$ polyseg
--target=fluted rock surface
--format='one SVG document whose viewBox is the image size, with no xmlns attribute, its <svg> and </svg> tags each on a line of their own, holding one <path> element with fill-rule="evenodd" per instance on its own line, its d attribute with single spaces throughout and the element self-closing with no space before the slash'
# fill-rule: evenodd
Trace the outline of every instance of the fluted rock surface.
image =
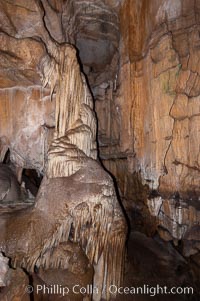
<svg viewBox="0 0 200 301">
<path fill-rule="evenodd" d="M 15 137 L 13 124 L 12 109 L 7 110 L 11 119 L 11 129 L 7 126 L 2 130 L 1 147 L 1 160 L 4 160 L 6 148 L 10 150 L 10 156 L 11 162 L 22 168 L 34 168 L 45 174 L 40 189 L 33 206 L 12 215 L 5 215 L 1 221 L 0 247 L 11 260 L 11 266 L 24 268 L 29 274 L 33 273 L 35 268 L 47 269 L 52 267 L 54 260 L 50 255 L 53 248 L 57 248 L 59 244 L 70 240 L 74 243 L 79 243 L 94 269 L 94 275 L 93 284 L 98 287 L 99 294 L 92 296 L 93 300 L 99 301 L 102 297 L 106 300 L 110 300 L 110 292 L 103 289 L 113 284 L 119 286 L 122 281 L 126 234 L 127 230 L 126 222 L 117 198 L 112 180 L 97 161 L 96 128 L 96 118 L 93 108 L 93 100 L 84 75 L 81 71 L 76 49 L 68 43 L 58 44 L 66 41 L 67 37 L 63 39 L 62 33 L 55 42 L 56 33 L 61 33 L 59 26 L 54 29 L 50 21 L 56 9 L 46 1 L 35 1 L 32 10 L 23 3 L 16 8 L 28 14 L 24 24 L 28 27 L 22 28 L 23 13 L 11 23 L 16 25 L 16 30 L 12 31 L 12 27 L 5 27 L 6 36 L 11 37 L 18 42 L 33 42 L 32 48 L 28 47 L 15 63 L 21 77 L 20 64 L 25 57 L 25 79 L 29 77 L 26 70 L 31 62 L 29 52 L 33 50 L 35 41 L 41 47 L 35 58 L 36 64 L 33 68 L 36 76 L 41 79 L 30 84 L 25 81 L 21 83 L 16 75 L 16 82 L 13 81 L 9 91 L 9 96 L 4 105 L 4 109 L 10 104 L 11 98 L 15 96 L 15 91 L 20 94 L 19 105 L 21 105 L 22 115 L 17 130 L 20 131 L 19 136 Z M 53 19 L 56 23 L 60 19 L 59 11 L 63 6 L 61 5 Z M 55 264 L 56 268 L 62 267 L 63 262 L 58 259 Z M 36 18 L 37 22 L 33 27 L 29 26 L 32 18 Z M 102 1 L 97 9 L 97 16 L 102 8 Z M 15 19 L 15 14 L 10 13 L 9 20 Z M 9 3 L 4 6 L 4 10 L 10 9 Z M 43 109 L 44 97 L 48 105 Z M 8 88 L 2 87 L 3 93 L 7 93 Z M 24 91 L 30 93 L 23 99 Z M 11 50 L 7 45 L 6 54 Z M 97 8 L 91 3 L 92 10 Z M 27 121 L 21 125 L 23 118 Z M 106 65 L 110 60 L 105 58 Z M 5 111 L 1 114 L 5 119 Z M 104 7 L 106 13 L 110 12 Z M 44 91 L 48 92 L 43 97 Z M 37 101 L 32 101 L 34 96 Z M 30 119 L 26 118 L 29 113 Z M 13 102 L 17 101 L 16 97 Z M 103 41 L 103 49 L 105 45 Z"/>
<path fill-rule="evenodd" d="M 107 146 L 101 149 L 101 155 L 106 166 L 117 178 L 124 204 L 130 217 L 131 223 L 134 215 L 143 215 L 141 223 L 148 220 L 147 216 L 146 205 L 151 203 L 153 198 L 155 203 L 153 216 L 157 216 L 153 223 L 164 227 L 175 238 L 181 238 L 187 229 L 199 222 L 199 183 L 200 179 L 199 172 L 199 152 L 200 138 L 199 134 L 200 116 L 199 103 L 200 99 L 199 82 L 199 17 L 200 1 L 172 1 L 168 0 L 156 1 L 139 1 L 127 0 L 122 3 L 119 15 L 120 19 L 121 41 L 120 46 L 120 67 L 117 80 L 117 90 L 114 94 L 114 100 L 110 109 L 110 116 L 116 116 L 119 125 L 118 140 L 111 139 L 117 128 L 114 120 L 108 140 Z M 175 195 L 179 195 L 180 201 L 176 207 Z M 138 181 L 141 181 L 140 191 L 136 185 Z M 162 202 L 163 206 L 159 213 L 157 209 Z M 152 206 L 149 204 L 149 211 L 152 215 Z M 180 236 L 180 226 L 183 230 Z M 150 195 L 151 202 L 147 201 Z M 145 231 L 149 231 L 148 226 Z"/>
<path fill-rule="evenodd" d="M 83 76 L 75 76 L 62 48 L 63 43 L 67 42 L 76 46 L 83 70 L 86 75 L 95 100 L 95 109 L 98 121 L 98 136 L 99 154 L 106 168 L 115 176 L 122 201 L 130 220 L 131 227 L 153 236 L 157 231 L 164 240 L 173 241 L 176 245 L 180 239 L 184 241 L 184 252 L 188 257 L 192 254 L 198 258 L 198 238 L 190 239 L 188 233 L 192 233 L 199 223 L 199 202 L 200 190 L 199 185 L 200 157 L 199 153 L 200 137 L 200 110 L 199 101 L 200 89 L 199 60 L 200 0 L 154 0 L 125 0 L 121 1 L 105 0 L 81 0 L 57 1 L 53 0 L 29 1 L 20 0 L 19 3 L 4 0 L 0 2 L 1 11 L 0 18 L 1 28 L 0 41 L 0 161 L 4 160 L 6 152 L 9 147 L 12 162 L 22 168 L 33 168 L 45 173 L 45 163 L 48 156 L 48 174 L 50 178 L 60 175 L 68 176 L 83 168 L 96 157 L 94 114 L 89 91 L 81 88 L 76 82 L 82 82 L 85 89 L 87 85 Z M 64 103 L 60 97 L 73 95 L 65 91 L 70 78 L 74 79 L 71 89 L 77 91 L 79 105 L 74 107 L 74 111 L 69 120 L 69 124 L 65 123 L 67 114 L 73 102 Z M 60 65 L 71 72 L 62 78 Z M 52 86 L 41 87 L 45 78 Z M 60 56 L 53 50 L 55 45 L 59 50 Z M 62 116 L 63 124 L 58 122 L 58 116 Z M 60 81 L 55 84 L 54 79 L 60 76 Z M 83 139 L 84 132 L 88 139 Z M 50 145 L 49 158 L 47 153 Z M 84 93 L 84 98 L 79 97 Z"/>
</svg>

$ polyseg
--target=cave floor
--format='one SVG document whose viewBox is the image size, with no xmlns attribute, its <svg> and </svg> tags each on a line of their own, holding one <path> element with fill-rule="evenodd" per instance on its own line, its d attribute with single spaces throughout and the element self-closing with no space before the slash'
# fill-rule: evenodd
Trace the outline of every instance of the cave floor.
<svg viewBox="0 0 200 301">
<path fill-rule="evenodd" d="M 196 275 L 189 264 L 187 260 L 182 257 L 182 256 L 171 243 L 162 241 L 158 238 L 149 238 L 143 234 L 138 232 L 132 232 L 129 237 L 124 282 L 123 287 L 133 288 L 148 286 L 148 288 L 159 286 L 160 287 L 167 287 L 167 294 L 155 294 L 153 289 L 151 290 L 152 296 L 149 294 L 126 294 L 118 295 L 116 301 L 147 301 L 151 300 L 156 301 L 200 301 L 199 288 L 199 282 Z M 193 287 L 193 294 L 172 294 L 170 291 L 172 287 L 180 288 Z"/>
</svg>

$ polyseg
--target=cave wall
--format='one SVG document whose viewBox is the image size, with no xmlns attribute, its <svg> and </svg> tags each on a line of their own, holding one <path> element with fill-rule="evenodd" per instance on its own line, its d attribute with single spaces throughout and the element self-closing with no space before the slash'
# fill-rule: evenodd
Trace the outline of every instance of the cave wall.
<svg viewBox="0 0 200 301">
<path fill-rule="evenodd" d="M 177 191 L 188 197 L 190 192 L 199 194 L 199 136 L 199 72 L 198 68 L 199 44 L 199 1 L 157 1 L 127 1 L 121 16 L 127 15 L 127 8 L 132 11 L 128 5 L 136 7 L 138 13 L 141 9 L 141 14 L 130 16 L 133 29 L 129 26 L 130 30 L 127 38 L 127 32 L 124 40 L 125 48 L 128 52 L 130 79 L 131 84 L 129 84 L 132 102 L 132 109 L 127 128 L 129 134 L 133 130 L 133 146 L 136 156 L 136 169 L 141 171 L 143 180 L 153 189 L 157 189 L 164 194 L 169 195 Z M 122 76 L 126 72 L 127 64 L 121 69 Z"/>
<path fill-rule="evenodd" d="M 46 47 L 49 36 L 58 43 L 69 42 L 77 47 L 78 54 L 83 70 L 87 77 L 96 102 L 96 109 L 99 121 L 99 144 L 105 145 L 112 135 L 118 138 L 119 125 L 112 134 L 111 127 L 112 117 L 114 110 L 111 110 L 113 96 L 112 96 L 118 70 L 119 52 L 119 19 L 118 14 L 120 1 L 90 1 L 84 2 L 76 0 L 64 1 L 44 1 L 17 2 L 1 1 L 0 6 L 1 35 L 0 58 L 0 91 L 1 96 L 0 126 L 1 148 L 2 158 L 5 151 L 5 143 L 11 152 L 11 160 L 16 164 L 24 168 L 34 168 L 42 172 L 47 150 L 51 140 L 54 125 L 55 103 L 55 92 L 52 97 L 49 87 L 44 88 L 42 75 L 39 68 L 43 63 L 43 59 L 48 51 Z"/>
<path fill-rule="evenodd" d="M 116 114 L 119 122 L 117 146 L 112 147 L 113 139 L 108 148 L 108 152 L 101 148 L 101 156 L 106 167 L 115 175 L 118 182 L 122 200 L 130 218 L 133 227 L 142 226 L 146 223 L 148 227 L 144 231 L 151 233 L 159 226 L 160 233 L 164 239 L 181 239 L 187 229 L 199 223 L 199 208 L 198 204 L 199 192 L 199 119 L 200 113 L 199 100 L 199 17 L 200 1 L 146 1 L 128 0 L 123 2 L 119 13 L 121 38 L 120 43 L 120 66 L 118 76 L 118 88 L 112 103 L 111 115 Z M 138 216 L 141 217 L 141 225 L 136 225 L 134 220 L 138 222 Z M 116 126 L 112 124 L 111 132 L 115 132 Z"/>
</svg>

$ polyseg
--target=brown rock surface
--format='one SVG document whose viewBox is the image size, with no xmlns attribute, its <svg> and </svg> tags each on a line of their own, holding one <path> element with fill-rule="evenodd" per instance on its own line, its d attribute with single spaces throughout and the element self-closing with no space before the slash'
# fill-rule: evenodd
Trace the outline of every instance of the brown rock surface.
<svg viewBox="0 0 200 301">
<path fill-rule="evenodd" d="M 17 178 L 10 168 L 7 165 L 3 164 L 0 163 L 0 203 L 4 203 L 8 202 L 19 201 L 20 197 L 21 197 L 20 192 L 20 186 L 17 180 Z"/>
<path fill-rule="evenodd" d="M 21 269 L 15 269 L 17 270 L 11 269 L 9 269 L 8 276 L 8 281 L 7 286 L 3 288 L 0 292 L 0 300 L 3 301 L 30 301 L 30 296 L 27 290 L 29 286 L 29 281 L 28 277 L 25 272 Z"/>
<path fill-rule="evenodd" d="M 186 207 L 192 212 L 198 211 L 199 183 L 199 147 L 200 143 L 199 128 L 200 109 L 199 104 L 199 41 L 199 37 L 197 33 L 199 29 L 199 1 L 137 1 L 127 0 L 122 3 L 120 11 L 120 28 L 121 32 L 120 55 L 120 67 L 117 80 L 117 90 L 114 94 L 112 105 L 109 110 L 112 117 L 111 129 L 107 139 L 107 145 L 100 147 L 100 153 L 105 165 L 116 177 L 124 205 L 130 215 L 137 214 L 135 188 L 130 186 L 130 177 L 141 179 L 143 185 L 147 185 L 150 191 L 155 192 L 162 198 L 166 209 L 165 216 L 169 216 L 168 207 L 170 207 L 170 217 L 174 221 L 166 222 L 164 216 L 158 219 L 158 223 L 164 224 L 168 231 L 172 232 L 171 222 L 175 223 L 176 210 L 173 204 L 173 196 L 178 192 L 181 198 L 187 203 Z M 193 213 L 181 218 L 183 224 L 191 226 L 199 222 L 199 213 Z M 143 199 L 140 206 L 145 209 L 148 196 L 148 189 L 144 195 L 144 186 L 141 185 L 141 190 L 136 199 Z M 178 233 L 179 225 L 175 226 L 174 232 Z M 116 124 L 113 116 L 118 116 Z M 116 131 L 118 139 L 113 139 Z M 107 106 L 102 103 L 104 110 Z M 182 208 L 181 213 L 186 209 Z M 145 214 L 142 212 L 145 221 Z"/>
<path fill-rule="evenodd" d="M 141 4 L 141 15 L 138 14 L 139 21 L 132 20 L 133 27 L 141 25 L 137 32 L 145 41 L 135 39 L 137 54 L 131 56 L 129 52 L 134 48 L 126 45 L 128 40 L 134 39 L 134 32 L 130 30 L 129 34 L 123 37 L 122 59 L 131 58 L 131 63 L 125 64 L 121 70 L 122 89 L 131 86 L 130 80 L 124 78 L 126 67 L 131 74 L 130 78 L 134 78 L 128 98 L 132 104 L 132 113 L 129 109 L 125 112 L 132 114 L 130 118 L 126 118 L 129 131 L 132 135 L 134 142 L 133 150 L 136 152 L 137 169 L 141 171 L 144 182 L 148 182 L 150 187 L 168 195 L 178 191 L 187 197 L 190 191 L 199 194 L 199 169 L 198 165 L 199 149 L 199 126 L 199 106 L 194 104 L 199 103 L 198 88 L 198 72 L 196 60 L 198 53 L 198 41 L 196 34 L 198 25 L 195 19 L 194 7 L 185 1 L 173 4 L 169 1 L 152 2 L 142 1 L 144 8 Z M 122 10 L 122 27 L 125 21 L 124 17 L 130 1 L 126 1 Z M 184 67 L 184 59 L 189 57 L 188 65 Z M 182 8 L 187 13 L 182 17 Z M 184 45 L 181 41 L 185 36 Z M 166 20 L 163 18 L 166 13 Z"/>
<path fill-rule="evenodd" d="M 37 72 L 38 65 L 41 58 L 45 52 L 43 45 L 37 41 L 33 39 L 17 39 L 10 36 L 2 32 L 0 34 L 0 88 L 9 88 L 15 86 L 27 86 L 36 85 L 40 84 L 40 78 Z"/>
<path fill-rule="evenodd" d="M 51 263 L 48 268 L 42 267 L 38 269 L 37 273 L 33 273 L 34 300 L 46 300 L 50 301 L 63 300 L 72 300 L 76 301 L 81 300 L 91 300 L 91 295 L 88 289 L 88 293 L 79 293 L 75 294 L 73 291 L 75 284 L 77 289 L 76 292 L 82 287 L 92 286 L 93 273 L 93 269 L 89 262 L 89 261 L 82 249 L 78 245 L 71 242 L 67 243 L 62 243 L 56 247 L 51 250 L 47 251 L 44 257 L 44 261 L 46 259 L 47 264 L 50 255 Z M 49 290 L 54 287 L 54 293 L 48 295 L 48 288 Z M 66 288 L 63 292 L 61 288 Z"/>
<path fill-rule="evenodd" d="M 200 120 L 200 63 L 199 58 L 200 0 L 131 0 L 115 1 L 111 0 L 81 1 L 76 0 L 62 1 L 49 0 L 11 1 L 3 0 L 0 4 L 0 105 L 0 158 L 2 162 L 9 146 L 11 154 L 11 161 L 22 168 L 33 168 L 43 172 L 48 147 L 54 130 L 55 98 L 50 103 L 50 90 L 41 88 L 43 78 L 39 71 L 44 58 L 48 55 L 52 58 L 52 53 L 48 44 L 68 42 L 74 44 L 79 49 L 79 57 L 94 97 L 98 123 L 99 154 L 105 167 L 114 175 L 122 202 L 129 218 L 131 226 L 152 236 L 157 230 L 163 239 L 176 243 L 189 231 L 199 223 L 200 169 Z M 187 255 L 195 246 L 189 245 Z M 74 149 L 70 153 L 72 159 L 74 153 Z M 72 130 L 69 136 L 74 138 Z M 57 87 L 53 86 L 55 94 Z"/>
<path fill-rule="evenodd" d="M 45 26 L 51 36 L 59 42 L 68 40 L 73 41 L 79 49 L 81 61 L 86 72 L 96 100 L 96 108 L 99 121 L 99 139 L 101 157 L 106 160 L 110 158 L 122 156 L 131 161 L 136 171 L 141 171 L 143 182 L 148 184 L 151 189 L 159 189 L 163 194 L 168 195 L 178 190 L 184 197 L 191 193 L 198 194 L 199 155 L 198 142 L 198 121 L 199 117 L 198 100 L 199 91 L 198 58 L 198 21 L 199 5 L 197 0 L 194 4 L 185 1 L 157 1 L 153 2 L 128 0 L 121 3 L 110 1 L 94 3 L 90 1 L 83 3 L 79 1 L 70 1 L 67 6 L 63 1 L 59 4 L 46 1 L 26 3 L 22 0 L 19 5 L 10 2 L 2 1 L 1 5 L 2 9 L 1 57 L 2 87 L 7 87 L 19 85 L 27 86 L 40 84 L 37 69 L 40 60 L 46 51 L 44 45 L 47 39 Z M 121 32 L 120 52 L 117 50 L 118 46 Z M 120 54 L 120 69 L 118 69 L 119 55 Z"/>
<path fill-rule="evenodd" d="M 117 198 L 112 180 L 103 168 L 97 161 L 96 136 L 96 119 L 93 110 L 93 101 L 85 78 L 80 69 L 75 48 L 71 45 L 66 43 L 61 45 L 52 39 L 50 32 L 44 26 L 41 38 L 46 47 L 46 55 L 39 59 L 38 66 L 44 86 L 48 85 L 51 95 L 55 92 L 56 96 L 54 133 L 47 157 L 48 140 L 44 133 L 43 146 L 43 162 L 47 168 L 34 205 L 26 209 L 3 216 L 1 222 L 0 247 L 11 260 L 11 267 L 22 267 L 28 274 L 33 273 L 35 268 L 51 269 L 54 262 L 57 269 L 61 269 L 63 264 L 62 258 L 51 256 L 53 251 L 60 243 L 70 240 L 75 243 L 79 243 L 94 269 L 93 284 L 98 287 L 98 294 L 92 296 L 93 300 L 100 301 L 101 297 L 109 299 L 110 293 L 104 291 L 104 287 L 113 284 L 120 285 L 122 277 L 126 235 L 126 222 Z M 32 102 L 33 109 L 25 106 L 24 115 L 21 120 L 25 119 L 28 126 L 22 129 L 14 144 L 18 151 L 14 152 L 12 148 L 13 139 L 11 127 L 11 138 L 4 134 L 2 140 L 2 158 L 5 153 L 5 143 L 9 144 L 11 161 L 21 167 L 34 168 L 41 171 L 40 164 L 30 155 L 35 153 L 41 134 L 35 131 L 41 131 L 41 127 L 50 128 L 49 124 L 41 124 L 48 113 L 48 107 L 45 109 L 41 108 L 41 114 L 38 121 L 38 109 L 40 105 L 37 92 L 35 96 L 36 100 Z M 38 8 L 42 21 L 46 24 L 44 6 L 39 4 Z M 54 282 L 57 272 L 48 274 L 46 282 Z M 23 130 L 27 136 L 27 141 L 23 141 Z M 30 139 L 37 146 L 30 147 Z M 87 281 L 86 270 L 83 277 Z M 23 104 L 20 98 L 20 104 L 23 110 Z M 26 91 L 34 88 L 28 86 Z M 30 119 L 26 116 L 29 111 Z M 19 152 L 21 146 L 23 152 Z M 10 115 L 12 120 L 12 109 Z"/>
<path fill-rule="evenodd" d="M 33 168 L 41 171 L 43 170 L 48 146 L 51 140 L 52 130 L 55 124 L 54 120 L 55 112 L 55 102 L 50 100 L 49 90 L 38 87 L 31 87 L 33 86 L 22 89 L 17 87 L 10 89 L 2 89 L 0 92 L 0 100 L 1 104 L 0 109 L 0 137 L 6 137 L 7 148 L 9 148 L 12 162 L 24 168 Z M 5 154 L 5 150 L 2 148 L 1 152 Z M 2 160 L 5 158 L 2 154 Z"/>
</svg>

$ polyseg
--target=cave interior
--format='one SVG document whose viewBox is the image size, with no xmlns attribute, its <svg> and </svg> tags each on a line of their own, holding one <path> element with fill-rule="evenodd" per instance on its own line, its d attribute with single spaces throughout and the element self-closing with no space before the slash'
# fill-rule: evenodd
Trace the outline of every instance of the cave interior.
<svg viewBox="0 0 200 301">
<path fill-rule="evenodd" d="M 200 61 L 200 0 L 0 0 L 0 301 L 129 301 L 168 300 L 181 301 L 198 301 L 200 292 Z M 163 294 L 164 286 L 168 291 Z"/>
</svg>

